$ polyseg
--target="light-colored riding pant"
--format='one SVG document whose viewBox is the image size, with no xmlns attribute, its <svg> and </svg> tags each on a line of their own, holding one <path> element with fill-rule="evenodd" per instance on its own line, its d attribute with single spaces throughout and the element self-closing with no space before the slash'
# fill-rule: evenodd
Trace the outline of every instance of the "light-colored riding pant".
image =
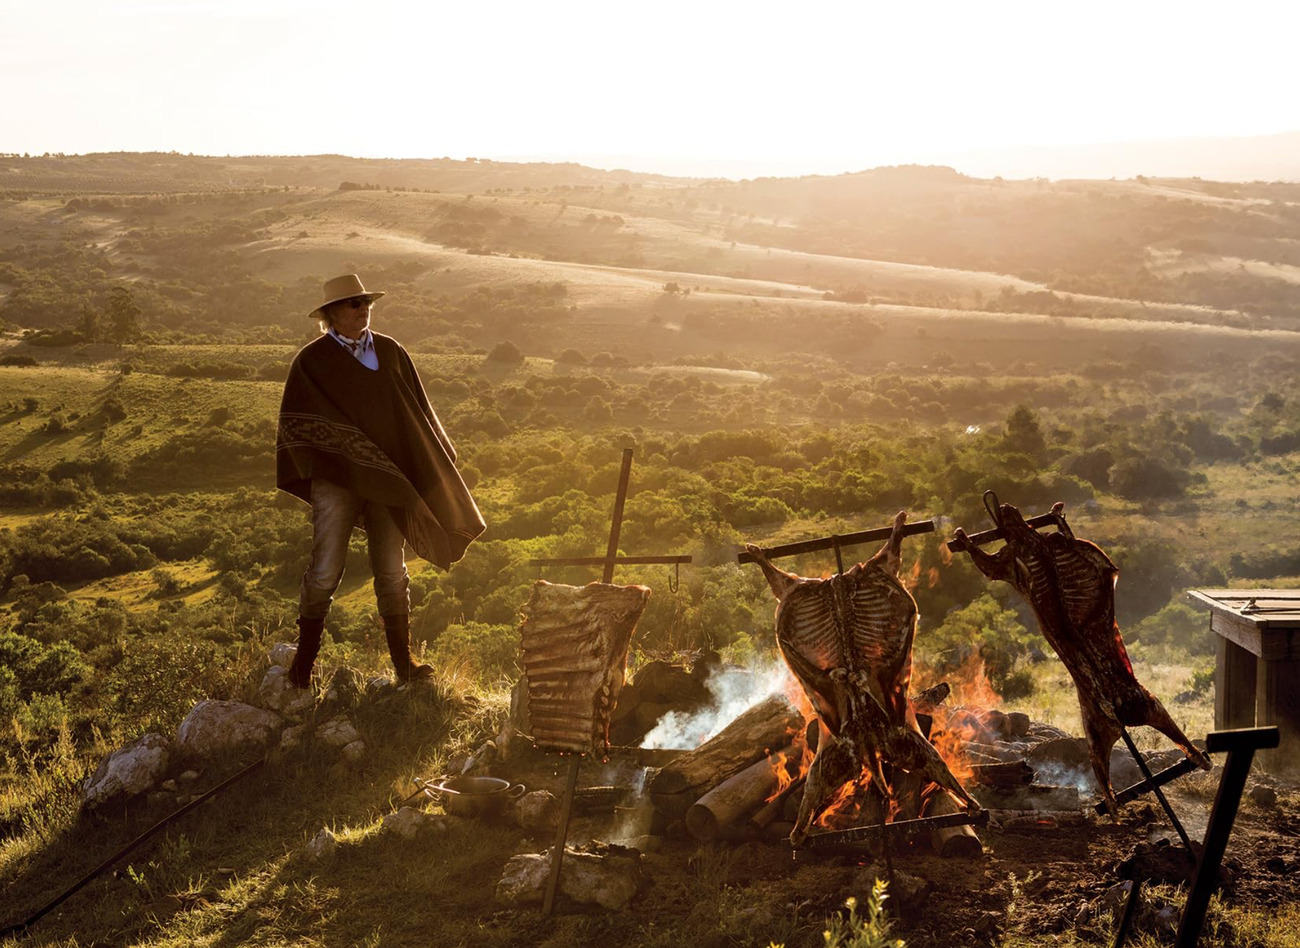
<svg viewBox="0 0 1300 948">
<path fill-rule="evenodd" d="M 311 562 L 302 579 L 299 614 L 306 618 L 320 618 L 326 615 L 344 572 L 349 540 L 359 514 L 363 516 L 368 542 L 368 549 L 379 613 L 383 616 L 408 614 L 410 609 L 408 572 L 404 560 L 404 537 L 387 507 L 367 501 L 349 489 L 325 480 L 313 479 L 311 491 L 313 535 Z"/>
</svg>

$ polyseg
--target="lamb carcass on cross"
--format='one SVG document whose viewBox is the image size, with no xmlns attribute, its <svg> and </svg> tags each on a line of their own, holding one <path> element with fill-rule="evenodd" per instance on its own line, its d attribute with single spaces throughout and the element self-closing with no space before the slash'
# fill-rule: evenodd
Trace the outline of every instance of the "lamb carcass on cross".
<svg viewBox="0 0 1300 948">
<path fill-rule="evenodd" d="M 779 602 L 776 612 L 776 636 L 781 653 L 832 737 L 822 742 L 810 769 L 791 841 L 798 846 L 841 788 L 866 773 L 877 791 L 891 799 L 891 790 L 884 773 L 884 765 L 919 774 L 953 795 L 969 811 L 979 810 L 979 804 L 964 790 L 933 746 L 921 734 L 907 703 L 917 611 L 915 601 L 898 578 L 905 511 L 895 517 L 891 536 L 879 552 L 869 560 L 824 580 L 801 577 L 776 568 L 756 545 L 747 545 Z"/>
<path fill-rule="evenodd" d="M 992 554 L 981 549 L 959 528 L 953 539 L 970 555 L 977 568 L 988 578 L 1010 583 L 1031 605 L 1042 633 L 1067 668 L 1076 687 L 1091 762 L 1108 808 L 1113 815 L 1117 806 L 1109 775 L 1110 753 L 1125 726 L 1148 725 L 1162 732 L 1201 768 L 1210 769 L 1209 759 L 1191 743 L 1157 698 L 1136 679 L 1115 618 L 1115 586 L 1119 570 L 1097 545 L 1075 537 L 1063 514 L 1064 504 L 1052 506 L 1057 531 L 1040 533 L 1026 523 L 1016 506 L 999 504 L 998 521 L 1006 546 Z"/>
</svg>

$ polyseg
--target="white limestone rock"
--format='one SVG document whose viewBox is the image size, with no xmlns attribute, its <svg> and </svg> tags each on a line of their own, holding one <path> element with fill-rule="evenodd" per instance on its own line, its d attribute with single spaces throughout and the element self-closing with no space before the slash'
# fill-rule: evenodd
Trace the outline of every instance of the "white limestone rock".
<svg viewBox="0 0 1300 948">
<path fill-rule="evenodd" d="M 272 646 L 268 654 L 269 663 L 273 666 L 279 666 L 287 669 L 291 666 L 297 650 L 296 644 L 282 642 Z"/>
<path fill-rule="evenodd" d="M 315 734 L 317 739 L 333 747 L 342 748 L 360 739 L 360 735 L 351 722 L 346 717 L 338 717 L 329 720 L 317 727 Z"/>
<path fill-rule="evenodd" d="M 613 912 L 624 908 L 640 888 L 643 876 L 641 852 L 623 847 L 592 844 L 582 850 L 566 849 L 562 863 L 558 890 L 561 895 L 577 903 L 598 906 Z M 549 852 L 515 855 L 508 861 L 496 891 L 497 900 L 512 907 L 542 904 L 551 862 Z"/>
<path fill-rule="evenodd" d="M 289 681 L 287 668 L 275 664 L 266 672 L 259 686 L 256 701 L 259 706 L 291 719 L 300 719 L 312 710 L 315 704 L 315 697 L 310 688 L 298 688 Z"/>
<path fill-rule="evenodd" d="M 320 832 L 309 841 L 305 848 L 306 855 L 313 861 L 320 861 L 326 859 L 338 849 L 339 842 L 335 834 L 328 828 L 323 828 Z"/>
<path fill-rule="evenodd" d="M 403 807 L 384 818 L 381 828 L 381 833 L 397 836 L 404 839 L 412 839 L 427 831 L 436 831 L 437 824 L 444 822 L 430 813 L 410 807 Z"/>
<path fill-rule="evenodd" d="M 515 803 L 515 818 L 522 829 L 532 832 L 543 832 L 555 829 L 558 823 L 559 807 L 556 797 L 550 791 L 540 790 L 526 793 Z"/>
<path fill-rule="evenodd" d="M 83 785 L 83 805 L 90 811 L 112 801 L 124 801 L 150 790 L 163 778 L 172 760 L 171 742 L 158 733 L 148 733 L 106 756 L 100 763 L 95 772 Z"/>
<path fill-rule="evenodd" d="M 307 725 L 293 725 L 285 728 L 280 736 L 279 749 L 282 753 L 287 753 L 298 749 L 302 744 L 309 729 Z"/>
<path fill-rule="evenodd" d="M 363 741 L 359 740 L 355 740 L 345 745 L 341 750 L 341 756 L 344 761 L 351 766 L 356 766 L 364 759 L 366 751 L 366 747 Z"/>
<path fill-rule="evenodd" d="M 234 701 L 204 700 L 197 703 L 180 725 L 177 736 L 177 752 L 186 759 L 202 760 L 219 756 L 263 750 L 278 738 L 284 726 L 283 718 L 271 711 Z"/>
</svg>

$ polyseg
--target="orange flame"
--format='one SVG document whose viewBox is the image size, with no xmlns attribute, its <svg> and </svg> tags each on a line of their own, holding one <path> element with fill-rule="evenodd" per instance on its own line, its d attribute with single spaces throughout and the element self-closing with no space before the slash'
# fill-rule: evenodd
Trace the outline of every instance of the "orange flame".
<svg viewBox="0 0 1300 948">
<path fill-rule="evenodd" d="M 938 586 L 940 579 L 940 573 L 937 567 L 930 567 L 927 574 L 927 588 L 932 589 Z"/>
<path fill-rule="evenodd" d="M 901 578 L 903 585 L 910 591 L 916 589 L 919 584 L 922 566 L 919 557 L 906 575 Z"/>
<path fill-rule="evenodd" d="M 838 789 L 827 806 L 815 821 L 815 825 L 827 829 L 838 829 L 854 825 L 862 808 L 861 801 L 872 780 L 865 766 L 857 779 L 848 781 Z"/>
<path fill-rule="evenodd" d="M 964 786 L 968 786 L 974 777 L 973 767 L 962 746 L 964 738 L 960 730 L 946 729 L 932 732 L 931 741 L 955 778 Z"/>
<path fill-rule="evenodd" d="M 794 779 L 790 774 L 788 767 L 789 760 L 785 752 L 781 751 L 769 759 L 777 781 L 776 787 L 764 802 L 771 802 L 781 795 Z"/>
<path fill-rule="evenodd" d="M 984 711 L 1001 705 L 1001 698 L 993 688 L 986 673 L 984 662 L 979 653 L 975 651 L 952 673 L 943 677 L 952 687 L 952 696 L 955 700 L 954 704 L 979 708 Z"/>
<path fill-rule="evenodd" d="M 942 565 L 946 567 L 950 566 L 953 560 L 953 553 L 949 550 L 946 542 L 940 542 L 939 548 Z"/>
</svg>

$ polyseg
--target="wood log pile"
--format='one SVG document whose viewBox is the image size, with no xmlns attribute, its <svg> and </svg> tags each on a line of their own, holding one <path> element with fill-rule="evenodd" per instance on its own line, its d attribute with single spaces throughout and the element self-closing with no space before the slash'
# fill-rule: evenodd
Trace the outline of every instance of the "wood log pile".
<svg viewBox="0 0 1300 948">
<path fill-rule="evenodd" d="M 753 839 L 784 840 L 791 831 L 802 793 L 804 764 L 816 749 L 819 731 L 816 719 L 807 722 L 784 695 L 773 695 L 748 710 L 710 741 L 664 765 L 648 784 L 660 828 L 681 821 L 689 834 L 703 841 Z M 1092 781 L 1085 740 L 1019 713 L 949 706 L 947 684 L 913 695 L 913 707 L 923 731 L 951 760 L 967 788 L 991 812 L 994 824 L 1043 828 L 1078 825 L 1082 820 L 1083 795 Z M 921 795 L 921 786 L 909 787 L 910 775 L 899 772 L 897 789 L 914 800 L 892 816 L 893 820 L 946 815 L 954 810 L 945 794 Z M 957 825 L 929 833 L 934 850 L 944 855 L 974 856 L 983 849 L 971 828 Z M 1121 787 L 1140 779 L 1135 763 L 1117 754 L 1112 766 Z M 866 800 L 856 815 L 859 823 L 883 822 L 886 813 Z M 1182 756 L 1179 750 L 1145 754 L 1152 769 L 1161 769 Z"/>
<path fill-rule="evenodd" d="M 700 841 L 787 840 L 799 809 L 807 765 L 816 750 L 821 728 L 782 693 L 769 695 L 738 716 L 713 737 L 694 749 L 647 749 L 636 746 L 666 713 L 688 714 L 709 708 L 714 699 L 705 682 L 719 666 L 716 654 L 706 653 L 689 666 L 654 661 L 641 667 L 621 695 L 610 725 L 613 751 L 650 768 L 644 796 L 622 786 L 587 787 L 578 791 L 574 810 L 592 815 L 648 805 L 653 808 L 652 835 L 686 834 Z M 950 687 L 944 684 L 911 695 L 911 704 L 921 730 L 939 749 L 963 784 L 990 813 L 993 825 L 1037 830 L 1077 825 L 1092 781 L 1085 740 L 1019 713 L 949 705 Z M 847 817 L 828 829 L 947 815 L 954 810 L 944 793 L 925 793 L 920 779 L 898 770 L 890 779 L 899 800 L 892 815 L 880 797 L 865 793 Z M 951 856 L 974 856 L 983 850 L 977 835 L 969 826 L 951 826 L 927 832 L 934 851 Z M 1141 780 L 1135 764 L 1117 750 L 1111 764 L 1117 790 Z M 1179 750 L 1147 755 L 1150 768 L 1159 771 L 1183 756 Z"/>
</svg>

